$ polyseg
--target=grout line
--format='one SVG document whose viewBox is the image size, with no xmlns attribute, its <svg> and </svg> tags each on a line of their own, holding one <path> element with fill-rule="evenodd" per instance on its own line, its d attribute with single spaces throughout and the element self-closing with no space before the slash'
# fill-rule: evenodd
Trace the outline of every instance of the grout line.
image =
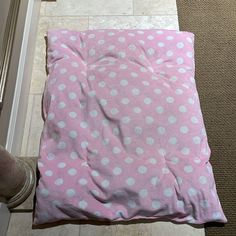
<svg viewBox="0 0 236 236">
<path fill-rule="evenodd" d="M 55 17 L 60 18 L 61 16 L 61 18 L 65 17 L 67 18 L 71 18 L 88 17 L 123 17 L 130 16 L 128 17 L 132 16 L 134 17 L 138 16 L 136 17 L 149 16 L 149 17 L 156 16 L 173 16 L 177 15 L 177 11 L 176 13 L 163 13 L 165 12 L 161 13 L 160 11 L 160 13 L 153 15 L 134 15 L 130 14 L 126 15 L 87 15 L 89 14 L 81 15 L 46 15 L 41 17 L 57 18 Z"/>
<path fill-rule="evenodd" d="M 133 17 L 134 15 L 134 7 L 135 3 L 134 5 L 134 0 L 132 0 L 132 4 L 133 12 Z"/>
</svg>

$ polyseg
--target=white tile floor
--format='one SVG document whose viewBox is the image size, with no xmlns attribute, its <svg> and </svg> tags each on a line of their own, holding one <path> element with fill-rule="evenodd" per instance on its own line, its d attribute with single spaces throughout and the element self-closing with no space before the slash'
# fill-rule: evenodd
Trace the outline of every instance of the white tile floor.
<svg viewBox="0 0 236 236">
<path fill-rule="evenodd" d="M 176 0 L 92 0 L 88 1 L 80 0 L 58 0 L 51 2 L 42 2 L 41 9 L 41 16 L 39 22 L 31 85 L 26 122 L 21 154 L 25 156 L 37 156 L 39 148 L 39 141 L 43 123 L 41 116 L 41 102 L 42 94 L 46 77 L 45 66 L 45 54 L 46 50 L 44 36 L 48 28 L 66 28 L 78 30 L 105 28 L 155 28 L 178 29 L 178 21 L 176 4 Z M 46 229 L 42 229 L 32 230 L 32 213 L 12 213 L 7 236 L 30 235 L 71 236 L 75 235 L 82 236 L 102 235 L 117 236 L 121 235 L 132 236 L 145 235 L 172 236 L 204 236 L 204 228 L 195 228 L 188 225 L 178 225 L 164 222 L 160 222 L 141 224 L 117 225 L 107 226 L 83 225 L 73 225 L 69 224 Z"/>
</svg>

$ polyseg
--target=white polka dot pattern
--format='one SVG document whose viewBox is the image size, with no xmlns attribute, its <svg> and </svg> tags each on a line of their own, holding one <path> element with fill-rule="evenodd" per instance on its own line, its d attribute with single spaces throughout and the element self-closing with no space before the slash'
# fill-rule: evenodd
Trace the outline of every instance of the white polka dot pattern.
<svg viewBox="0 0 236 236">
<path fill-rule="evenodd" d="M 225 219 L 217 197 L 211 166 L 209 162 L 210 151 L 208 146 L 194 79 L 193 34 L 186 32 L 155 30 L 92 30 L 81 32 L 66 30 L 49 30 L 48 35 L 48 65 L 49 75 L 44 92 L 43 110 L 45 114 L 45 123 L 42 136 L 38 166 L 40 173 L 34 223 L 39 224 L 66 219 L 84 219 L 93 218 L 113 220 L 129 220 L 135 218 L 156 218 L 168 215 L 168 219 L 178 222 L 202 223 L 214 220 L 224 223 Z"/>
</svg>

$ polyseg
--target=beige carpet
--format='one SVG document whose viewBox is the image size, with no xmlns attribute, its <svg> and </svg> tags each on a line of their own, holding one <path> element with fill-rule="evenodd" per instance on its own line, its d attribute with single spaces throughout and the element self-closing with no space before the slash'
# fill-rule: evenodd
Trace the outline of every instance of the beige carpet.
<svg viewBox="0 0 236 236">
<path fill-rule="evenodd" d="M 206 236 L 236 236 L 236 1 L 232 0 L 177 0 L 178 15 L 181 30 L 195 32 L 196 81 L 208 136 L 209 143 L 212 151 L 211 162 L 212 163 L 218 192 L 224 211 L 229 222 L 225 226 L 213 224 L 206 226 Z"/>
</svg>

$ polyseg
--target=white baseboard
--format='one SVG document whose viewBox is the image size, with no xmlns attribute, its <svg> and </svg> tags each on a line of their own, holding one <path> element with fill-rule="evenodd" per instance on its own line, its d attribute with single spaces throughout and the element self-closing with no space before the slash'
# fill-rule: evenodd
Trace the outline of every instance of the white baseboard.
<svg viewBox="0 0 236 236">
<path fill-rule="evenodd" d="M 10 218 L 10 213 L 6 205 L 5 204 L 0 202 L 0 236 L 5 236 L 7 232 L 7 230 Z"/>
<path fill-rule="evenodd" d="M 36 39 L 37 27 L 39 16 L 41 0 L 28 0 L 27 10 L 24 29 L 23 38 L 19 63 L 16 83 L 13 101 L 10 120 L 9 125 L 7 139 L 5 148 L 14 155 L 18 156 L 20 155 L 22 140 L 23 138 L 25 121 L 28 102 L 28 97 L 30 88 L 31 78 L 33 63 L 33 58 Z"/>
</svg>

